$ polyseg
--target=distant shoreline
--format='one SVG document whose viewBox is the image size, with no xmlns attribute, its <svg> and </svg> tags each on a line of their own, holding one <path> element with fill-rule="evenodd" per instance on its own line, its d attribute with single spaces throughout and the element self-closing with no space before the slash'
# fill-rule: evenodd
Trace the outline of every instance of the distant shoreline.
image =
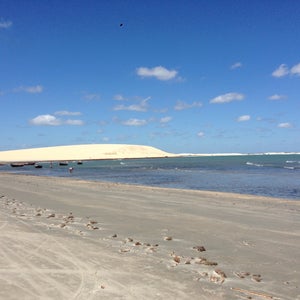
<svg viewBox="0 0 300 300">
<path fill-rule="evenodd" d="M 300 155 L 300 152 L 265 152 L 263 153 L 205 153 L 201 154 L 185 153 L 179 154 L 176 156 L 182 156 L 186 157 L 193 156 L 246 156 L 265 155 Z"/>
<path fill-rule="evenodd" d="M 275 152 L 253 153 L 181 153 L 177 154 L 166 152 L 157 148 L 149 146 L 139 145 L 115 144 L 88 144 L 84 145 L 77 145 L 61 146 L 37 148 L 4 151 L 0 151 L 0 163 L 3 164 L 7 163 L 30 162 L 44 162 L 67 161 L 76 161 L 120 159 L 156 158 L 171 157 L 199 157 L 228 156 L 268 155 L 299 155 L 300 152 Z"/>
</svg>

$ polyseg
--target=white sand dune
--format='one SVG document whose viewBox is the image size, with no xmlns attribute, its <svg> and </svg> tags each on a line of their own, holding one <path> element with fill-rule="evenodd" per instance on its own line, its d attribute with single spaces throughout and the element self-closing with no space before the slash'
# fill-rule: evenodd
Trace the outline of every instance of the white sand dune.
<svg viewBox="0 0 300 300">
<path fill-rule="evenodd" d="M 168 153 L 156 148 L 149 146 L 119 144 L 93 144 L 89 145 L 78 145 L 62 146 L 39 148 L 5 151 L 0 151 L 0 162 L 4 163 L 11 162 L 27 162 L 31 161 L 36 162 L 47 161 L 80 160 L 111 159 L 136 158 L 152 158 L 159 157 L 174 156 L 174 154 Z"/>
</svg>

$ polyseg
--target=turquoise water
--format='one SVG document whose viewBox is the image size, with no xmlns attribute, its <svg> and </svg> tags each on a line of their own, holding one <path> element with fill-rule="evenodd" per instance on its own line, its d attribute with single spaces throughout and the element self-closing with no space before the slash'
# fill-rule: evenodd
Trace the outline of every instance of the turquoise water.
<svg viewBox="0 0 300 300">
<path fill-rule="evenodd" d="M 37 175 L 50 176 L 72 177 L 86 180 L 105 181 L 152 186 L 214 191 L 229 192 L 286 198 L 300 200 L 300 155 L 249 155 L 245 156 L 192 157 L 149 159 L 113 160 L 85 161 L 82 165 L 77 165 L 75 161 L 64 167 L 54 164 L 51 169 L 49 164 L 43 164 L 43 169 L 36 169 L 32 166 L 27 166 L 20 168 L 12 168 L 9 166 L 2 166 L 0 170 L 18 173 Z M 71 175 L 68 170 L 72 166 L 74 170 Z"/>
</svg>

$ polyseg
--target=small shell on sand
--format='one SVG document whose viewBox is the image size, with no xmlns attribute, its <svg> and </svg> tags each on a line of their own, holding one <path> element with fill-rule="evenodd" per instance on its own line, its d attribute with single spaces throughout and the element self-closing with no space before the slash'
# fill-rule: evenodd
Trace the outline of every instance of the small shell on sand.
<svg viewBox="0 0 300 300">
<path fill-rule="evenodd" d="M 248 272 L 234 272 L 234 276 L 235 275 L 240 278 L 242 279 L 250 275 L 250 273 Z"/>
<path fill-rule="evenodd" d="M 113 234 L 112 237 L 112 238 L 116 238 L 117 236 L 117 234 Z"/>
<path fill-rule="evenodd" d="M 221 269 L 216 269 L 215 272 L 219 275 L 224 278 L 228 278 L 227 277 L 224 271 L 220 270 Z"/>
<path fill-rule="evenodd" d="M 261 275 L 259 274 L 253 274 L 251 278 L 253 281 L 260 282 L 262 281 Z"/>
<path fill-rule="evenodd" d="M 168 236 L 164 238 L 164 240 L 169 241 L 173 240 L 174 239 L 170 236 Z"/>
<path fill-rule="evenodd" d="M 198 261 L 196 261 L 197 264 L 201 264 L 209 266 L 215 266 L 219 264 L 216 262 L 210 261 L 205 258 L 201 257 L 200 257 Z"/>
<path fill-rule="evenodd" d="M 53 213 L 47 216 L 49 217 L 46 218 L 50 218 L 55 217 L 55 214 Z"/>
<path fill-rule="evenodd" d="M 130 252 L 130 249 L 128 248 L 122 248 L 124 249 L 120 249 L 119 252 L 123 253 Z"/>
<path fill-rule="evenodd" d="M 214 270 L 209 279 L 211 282 L 218 283 L 222 283 L 224 282 L 226 277 L 227 277 L 223 271 L 218 269 L 219 270 Z"/>
<path fill-rule="evenodd" d="M 180 256 L 178 256 L 176 255 L 173 259 L 175 262 L 179 264 L 181 260 Z"/>
<path fill-rule="evenodd" d="M 193 249 L 198 250 L 196 251 L 202 252 L 206 251 L 205 247 L 203 246 L 194 246 Z"/>
</svg>

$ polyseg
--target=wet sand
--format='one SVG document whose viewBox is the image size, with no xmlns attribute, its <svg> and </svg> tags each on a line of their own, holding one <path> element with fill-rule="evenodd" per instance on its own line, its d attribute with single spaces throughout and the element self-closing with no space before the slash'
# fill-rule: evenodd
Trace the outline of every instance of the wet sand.
<svg viewBox="0 0 300 300">
<path fill-rule="evenodd" d="M 0 299 L 288 299 L 300 299 L 300 202 L 236 194 L 155 188 L 57 178 L 38 177 L 0 173 Z"/>
</svg>

